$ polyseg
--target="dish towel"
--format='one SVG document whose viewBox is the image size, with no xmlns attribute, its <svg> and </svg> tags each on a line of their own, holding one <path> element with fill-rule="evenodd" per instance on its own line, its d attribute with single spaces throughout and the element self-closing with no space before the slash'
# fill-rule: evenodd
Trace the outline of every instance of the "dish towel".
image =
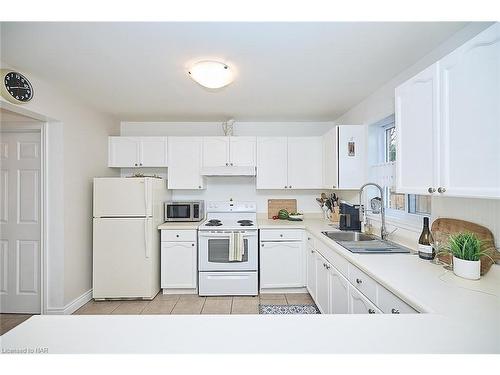
<svg viewBox="0 0 500 375">
<path fill-rule="evenodd" d="M 244 248 L 244 244 L 243 233 L 235 232 L 237 233 L 231 233 L 230 235 L 229 246 L 229 261 L 236 261 L 241 262 L 243 259 L 245 249 Z"/>
</svg>

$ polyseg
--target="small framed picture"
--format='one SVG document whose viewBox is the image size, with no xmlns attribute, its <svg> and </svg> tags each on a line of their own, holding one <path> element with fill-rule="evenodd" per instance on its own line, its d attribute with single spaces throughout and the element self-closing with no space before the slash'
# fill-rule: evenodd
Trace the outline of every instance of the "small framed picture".
<svg viewBox="0 0 500 375">
<path fill-rule="evenodd" d="M 348 144 L 348 156 L 353 157 L 355 156 L 355 142 L 353 141 L 349 141 Z"/>
</svg>

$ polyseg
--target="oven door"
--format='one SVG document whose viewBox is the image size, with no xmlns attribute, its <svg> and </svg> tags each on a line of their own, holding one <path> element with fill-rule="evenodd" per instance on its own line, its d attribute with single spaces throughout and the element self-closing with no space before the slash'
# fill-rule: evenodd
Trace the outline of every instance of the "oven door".
<svg viewBox="0 0 500 375">
<path fill-rule="evenodd" d="M 188 203 L 165 203 L 165 221 L 193 221 L 193 209 L 192 204 Z"/>
<path fill-rule="evenodd" d="M 229 254 L 230 232 L 218 231 L 211 232 L 207 231 L 199 231 L 199 270 L 202 271 L 257 271 L 257 253 L 258 249 L 257 238 L 257 230 L 253 231 L 242 231 L 243 235 L 243 240 L 245 251 L 241 261 L 229 261 Z"/>
</svg>

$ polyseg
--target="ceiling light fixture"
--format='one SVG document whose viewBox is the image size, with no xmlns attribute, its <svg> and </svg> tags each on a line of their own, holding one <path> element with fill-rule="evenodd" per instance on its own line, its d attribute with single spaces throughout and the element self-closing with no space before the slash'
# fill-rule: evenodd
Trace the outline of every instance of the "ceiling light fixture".
<svg viewBox="0 0 500 375">
<path fill-rule="evenodd" d="M 229 85 L 233 80 L 233 73 L 229 66 L 221 62 L 215 61 L 201 61 L 192 65 L 188 72 L 189 76 L 196 82 L 205 87 L 212 89 L 217 89 Z"/>
</svg>

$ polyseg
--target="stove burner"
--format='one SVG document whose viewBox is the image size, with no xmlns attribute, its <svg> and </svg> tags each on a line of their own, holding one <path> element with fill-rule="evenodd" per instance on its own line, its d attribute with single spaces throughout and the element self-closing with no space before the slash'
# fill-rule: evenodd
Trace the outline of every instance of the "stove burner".
<svg viewBox="0 0 500 375">
<path fill-rule="evenodd" d="M 207 221 L 210 223 L 219 223 L 222 221 L 218 219 L 212 219 Z"/>
<path fill-rule="evenodd" d="M 242 222 L 244 223 L 240 223 L 240 226 L 253 226 L 253 222 Z"/>
<path fill-rule="evenodd" d="M 213 221 L 211 220 L 204 225 L 206 226 L 222 226 L 223 224 L 219 221 Z"/>
<path fill-rule="evenodd" d="M 236 222 L 242 224 L 248 224 L 246 223 L 252 224 L 253 222 L 252 220 L 244 219 L 245 220 L 240 220 Z"/>
</svg>

